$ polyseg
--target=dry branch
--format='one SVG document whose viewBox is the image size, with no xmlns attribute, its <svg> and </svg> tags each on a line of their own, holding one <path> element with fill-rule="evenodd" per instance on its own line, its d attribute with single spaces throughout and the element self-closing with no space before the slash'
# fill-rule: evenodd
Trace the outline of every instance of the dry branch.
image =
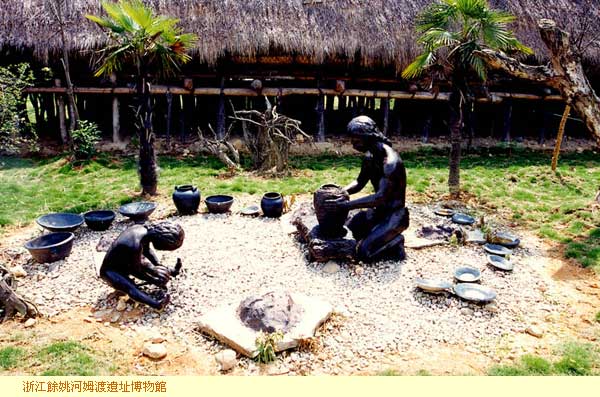
<svg viewBox="0 0 600 397">
<path fill-rule="evenodd" d="M 477 55 L 484 59 L 491 68 L 502 70 L 511 76 L 527 80 L 546 84 L 558 90 L 563 98 L 580 116 L 600 147 L 600 99 L 594 91 L 584 72 L 581 59 L 571 46 L 569 40 L 569 34 L 557 27 L 554 21 L 543 19 L 538 22 L 541 37 L 551 54 L 551 62 L 545 66 L 531 66 L 525 65 L 499 52 L 488 50 L 480 51 Z"/>
</svg>

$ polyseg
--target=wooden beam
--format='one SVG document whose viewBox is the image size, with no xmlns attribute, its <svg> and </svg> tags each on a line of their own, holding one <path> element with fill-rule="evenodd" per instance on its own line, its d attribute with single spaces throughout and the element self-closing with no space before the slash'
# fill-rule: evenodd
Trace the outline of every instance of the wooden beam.
<svg viewBox="0 0 600 397">
<path fill-rule="evenodd" d="M 286 88 L 264 87 L 261 94 L 267 96 L 312 95 L 317 96 L 321 93 L 325 95 L 337 95 L 373 98 L 408 99 L 425 101 L 432 100 L 445 102 L 449 100 L 450 93 L 446 92 L 435 94 L 428 92 L 419 92 L 413 93 L 406 91 L 384 90 L 348 89 L 341 94 L 332 89 L 304 88 Z M 563 98 L 559 95 L 550 95 L 546 96 L 522 93 L 494 92 L 487 98 L 477 98 L 476 102 L 501 102 L 506 98 L 526 100 L 562 102 Z M 151 88 L 151 94 L 158 95 L 170 92 L 174 95 L 193 95 L 197 96 L 208 95 L 220 95 L 222 90 L 218 87 L 206 87 L 189 90 L 181 87 L 174 87 L 154 84 Z M 135 94 L 135 89 L 126 87 L 103 88 L 99 87 L 75 87 L 74 92 L 78 94 L 103 94 L 126 95 Z M 226 96 L 245 96 L 252 97 L 257 96 L 256 91 L 250 88 L 225 88 L 222 93 Z M 66 93 L 66 87 L 30 87 L 22 91 L 27 94 L 42 93 Z"/>
</svg>

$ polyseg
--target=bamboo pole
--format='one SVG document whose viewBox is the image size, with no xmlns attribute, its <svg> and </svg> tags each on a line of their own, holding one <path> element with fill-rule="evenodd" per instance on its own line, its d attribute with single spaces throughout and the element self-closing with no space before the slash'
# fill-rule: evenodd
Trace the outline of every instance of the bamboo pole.
<svg viewBox="0 0 600 397">
<path fill-rule="evenodd" d="M 60 94 L 56 94 L 56 100 L 58 109 L 59 123 L 61 139 L 62 144 L 65 145 L 69 143 L 69 134 L 67 130 L 66 121 L 65 108 L 64 97 Z M 55 87 L 61 87 L 62 84 L 60 79 L 55 79 Z"/>
<path fill-rule="evenodd" d="M 445 102 L 449 100 L 449 93 L 445 92 L 434 94 L 427 92 L 420 92 L 412 93 L 407 91 L 387 90 L 346 89 L 343 93 L 338 93 L 334 89 L 302 88 L 281 88 L 267 87 L 262 89 L 261 94 L 267 96 L 312 95 L 317 96 L 321 94 L 326 95 L 335 95 L 374 98 L 406 99 L 419 100 L 429 100 Z M 189 90 L 182 87 L 173 87 L 161 85 L 153 85 L 150 90 L 152 95 L 160 95 L 170 92 L 174 95 L 193 95 L 197 96 L 208 95 L 213 95 L 217 96 L 221 94 L 221 87 L 205 87 Z M 539 95 L 519 93 L 495 92 L 486 98 L 477 98 L 475 102 L 501 102 L 506 98 L 540 101 L 564 101 L 560 95 L 539 96 Z M 74 92 L 78 94 L 103 94 L 126 95 L 135 94 L 135 89 L 126 87 L 74 87 Z M 259 95 L 255 90 L 248 88 L 225 88 L 222 93 L 226 96 L 243 96 L 254 97 Z M 66 93 L 66 87 L 30 87 L 25 89 L 23 93 Z"/>
<path fill-rule="evenodd" d="M 558 131 L 557 138 L 553 154 L 551 168 L 553 172 L 556 171 L 558 159 L 563 138 L 565 126 L 569 115 L 571 110 L 570 104 L 567 104 L 564 111 L 560 122 Z"/>
</svg>

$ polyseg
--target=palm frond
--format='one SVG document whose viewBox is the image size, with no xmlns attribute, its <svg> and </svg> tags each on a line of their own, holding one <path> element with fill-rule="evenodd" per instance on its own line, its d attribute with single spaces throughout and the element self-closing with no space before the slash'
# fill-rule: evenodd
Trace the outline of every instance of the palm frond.
<svg viewBox="0 0 600 397">
<path fill-rule="evenodd" d="M 136 24 L 140 29 L 148 30 L 154 21 L 153 16 L 152 10 L 144 5 L 140 0 L 124 0 L 119 3 L 122 9 L 132 22 Z"/>
<path fill-rule="evenodd" d="M 419 77 L 427 68 L 434 64 L 435 60 L 435 54 L 432 52 L 426 52 L 414 58 L 416 59 L 410 64 L 406 67 L 402 73 L 402 77 L 406 79 L 411 79 Z"/>
<path fill-rule="evenodd" d="M 106 1 L 102 3 L 102 7 L 108 15 L 110 19 L 112 19 L 114 24 L 122 27 L 124 31 L 133 32 L 134 28 L 133 26 L 133 22 L 129 16 L 125 14 L 121 6 L 121 3 L 111 3 Z"/>
</svg>

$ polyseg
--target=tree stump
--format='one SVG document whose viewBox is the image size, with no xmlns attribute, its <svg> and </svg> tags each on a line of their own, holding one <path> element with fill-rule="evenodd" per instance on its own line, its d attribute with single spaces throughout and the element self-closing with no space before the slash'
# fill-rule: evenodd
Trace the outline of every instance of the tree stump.
<svg viewBox="0 0 600 397">
<path fill-rule="evenodd" d="M 15 292 L 16 284 L 14 277 L 6 268 L 0 265 L 0 309 L 2 309 L 2 314 L 0 317 L 0 323 L 18 313 L 25 317 L 35 317 L 38 313 L 37 308 L 32 303 L 21 297 Z"/>
</svg>

